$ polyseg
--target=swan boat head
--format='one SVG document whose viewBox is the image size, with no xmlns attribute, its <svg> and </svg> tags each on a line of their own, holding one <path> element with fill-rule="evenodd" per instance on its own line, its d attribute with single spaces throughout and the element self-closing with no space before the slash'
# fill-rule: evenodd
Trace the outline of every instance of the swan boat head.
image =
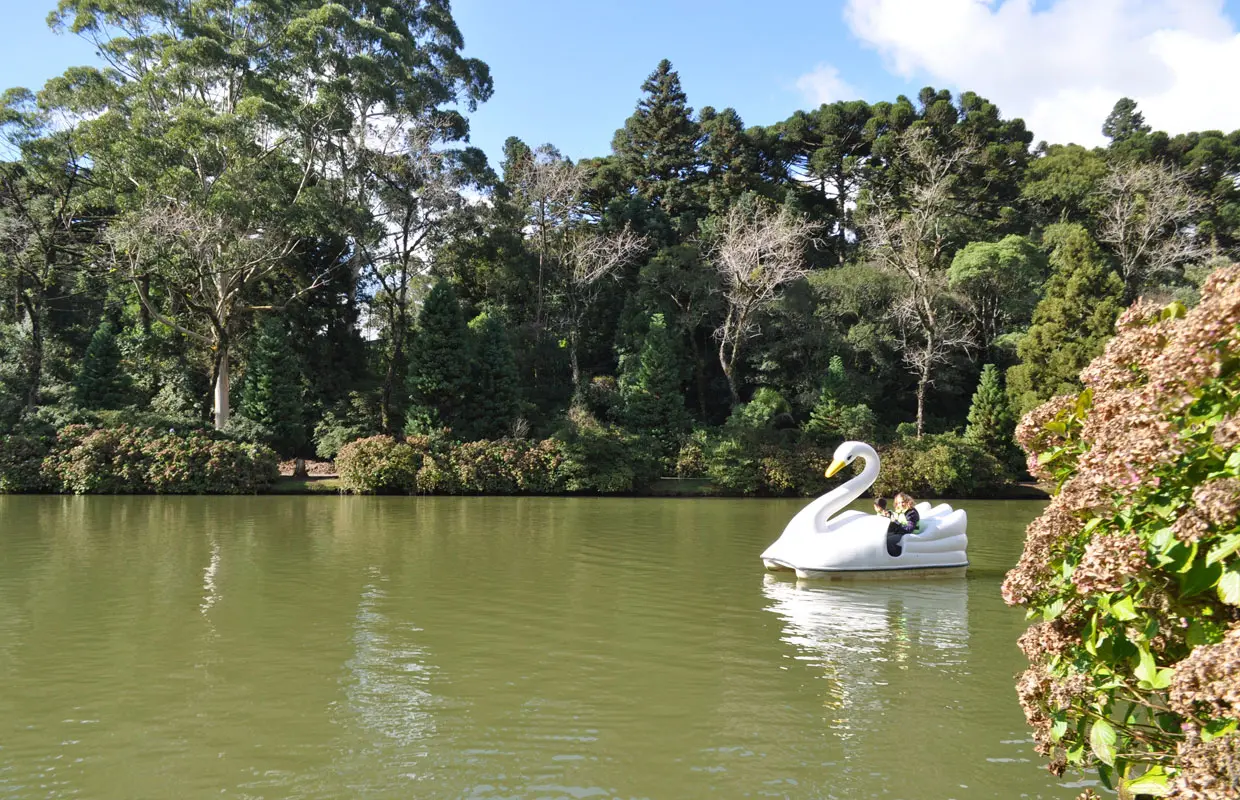
<svg viewBox="0 0 1240 800">
<path fill-rule="evenodd" d="M 832 477 L 859 457 L 865 459 L 868 464 L 872 462 L 876 467 L 875 471 L 877 475 L 878 457 L 876 451 L 870 446 L 860 441 L 846 441 L 839 445 L 833 455 L 833 461 L 824 473 L 827 478 Z"/>
</svg>

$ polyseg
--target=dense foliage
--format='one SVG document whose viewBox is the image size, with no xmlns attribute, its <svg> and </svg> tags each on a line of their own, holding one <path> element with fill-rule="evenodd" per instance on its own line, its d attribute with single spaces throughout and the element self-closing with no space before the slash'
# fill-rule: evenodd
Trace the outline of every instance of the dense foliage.
<svg viewBox="0 0 1240 800">
<path fill-rule="evenodd" d="M 1180 304 L 1137 303 L 1118 319 L 1118 334 L 1082 374 L 1083 392 L 1056 398 L 1022 419 L 1017 435 L 1030 457 L 1030 468 L 1060 487 L 1051 504 L 1028 529 L 1024 553 L 1002 587 L 1008 603 L 1026 605 L 1036 623 L 1019 641 L 1031 664 L 1017 686 L 1038 747 L 1057 773 L 1069 765 L 1097 767 L 1107 785 L 1123 784 L 1125 792 L 1198 800 L 1235 797 L 1240 786 L 1240 535 L 1240 266 L 1217 270 L 1204 284 L 1200 306 L 1188 311 Z"/>
<path fill-rule="evenodd" d="M 207 429 L 154 428 L 107 418 L 63 426 L 49 435 L 47 431 L 0 436 L 0 492 L 20 493 L 39 492 L 82 494 L 252 494 L 270 485 L 277 476 L 277 455 L 265 446 L 236 441 Z"/>
<path fill-rule="evenodd" d="M 575 479 L 583 485 L 619 486 L 671 469 L 692 429 L 720 441 L 736 438 L 730 424 L 783 398 L 771 425 L 783 433 L 753 446 L 829 448 L 846 436 L 897 445 L 904 422 L 919 436 L 960 433 L 985 363 L 1003 372 L 1012 413 L 1079 386 L 1077 372 L 1099 352 L 1122 305 L 1141 295 L 1195 301 L 1207 256 L 1235 257 L 1240 238 L 1240 133 L 1205 131 L 1172 137 L 1149 128 L 1128 99 L 1106 120 L 1110 146 L 1033 145 L 1033 133 L 976 93 L 924 89 L 915 97 L 830 103 L 769 126 L 747 127 L 734 108 L 693 108 L 673 64 L 662 60 L 640 88 L 632 116 L 618 123 L 610 153 L 573 162 L 551 145 L 508 139 L 498 165 L 467 143 L 469 113 L 493 91 L 487 65 L 461 55 L 465 42 L 443 0 L 252 3 L 64 0 L 52 16 L 54 27 L 94 42 L 108 67 L 70 69 L 37 92 L 10 89 L 0 107 L 0 319 L 0 434 L 49 408 L 112 407 L 188 415 L 270 442 L 285 455 L 333 455 L 352 439 L 381 434 L 398 439 L 447 429 L 456 444 L 527 437 L 543 441 L 566 429 L 569 446 L 614 453 L 616 475 Z M 1006 431 L 979 436 L 967 437 L 1004 461 Z M 787 479 L 732 481 L 773 491 Z M 989 418 L 1004 418 L 988 387 Z M 573 422 L 592 414 L 598 428 Z"/>
</svg>

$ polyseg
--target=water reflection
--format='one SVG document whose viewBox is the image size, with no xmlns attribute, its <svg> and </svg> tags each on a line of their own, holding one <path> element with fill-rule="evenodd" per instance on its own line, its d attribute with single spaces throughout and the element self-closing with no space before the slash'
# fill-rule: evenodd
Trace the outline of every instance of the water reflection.
<svg viewBox="0 0 1240 800">
<path fill-rule="evenodd" d="M 844 738 L 873 726 L 873 722 L 908 691 L 910 684 L 941 684 L 958 678 L 967 661 L 969 632 L 967 582 L 963 579 L 826 584 L 794 581 L 767 574 L 762 591 L 771 604 L 766 608 L 783 619 L 783 640 L 796 648 L 799 660 L 822 671 L 829 683 L 822 696 L 827 720 Z"/>
<path fill-rule="evenodd" d="M 436 731 L 432 709 L 434 699 L 429 689 L 430 673 L 424 649 L 411 641 L 422 630 L 414 625 L 390 618 L 387 610 L 388 594 L 385 588 L 386 577 L 372 573 L 372 580 L 363 590 L 354 627 L 354 655 L 347 664 L 348 677 L 346 693 L 350 710 L 359 718 L 364 728 L 377 733 L 398 745 L 405 746 L 422 744 Z"/>
</svg>

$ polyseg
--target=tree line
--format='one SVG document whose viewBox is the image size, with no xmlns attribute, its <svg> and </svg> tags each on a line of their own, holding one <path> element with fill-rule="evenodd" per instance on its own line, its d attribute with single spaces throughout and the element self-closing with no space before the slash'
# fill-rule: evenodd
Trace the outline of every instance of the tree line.
<svg viewBox="0 0 1240 800">
<path fill-rule="evenodd" d="M 0 106 L 0 434 L 75 409 L 120 408 L 204 421 L 295 455 L 332 455 L 354 438 L 448 430 L 457 441 L 545 436 L 584 419 L 655 435 L 668 468 L 693 430 L 745 430 L 751 435 L 900 439 L 961 429 L 1010 464 L 1014 418 L 1056 394 L 1079 389 L 1078 374 L 1101 350 L 1121 309 L 1140 296 L 1192 303 L 1211 261 L 1234 259 L 1240 239 L 1240 132 L 1161 133 L 1150 129 L 1133 101 L 1122 98 L 1102 124 L 1108 147 L 1038 143 L 1024 125 L 975 93 L 924 89 L 914 98 L 829 103 L 769 126 L 746 126 L 735 109 L 692 108 L 671 63 L 663 60 L 640 87 L 634 112 L 616 131 L 609 154 L 573 162 L 552 145 L 507 139 L 499 165 L 468 144 L 468 114 L 493 93 L 487 64 L 467 57 L 447 0 L 409 0 L 377 13 L 363 0 L 328 4 L 61 0 L 49 23 L 95 43 L 104 65 L 69 69 L 36 92 L 10 88 Z"/>
</svg>

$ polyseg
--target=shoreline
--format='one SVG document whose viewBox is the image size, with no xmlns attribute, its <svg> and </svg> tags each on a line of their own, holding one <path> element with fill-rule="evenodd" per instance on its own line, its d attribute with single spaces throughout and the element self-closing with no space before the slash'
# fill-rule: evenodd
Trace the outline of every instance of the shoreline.
<svg viewBox="0 0 1240 800">
<path fill-rule="evenodd" d="M 574 494 L 548 494 L 474 495 L 470 494 L 416 495 L 423 496 L 480 497 L 487 496 L 520 497 L 567 497 L 600 496 L 665 498 L 778 499 L 805 499 L 809 497 L 734 494 L 720 491 L 705 479 L 664 478 L 643 492 L 624 493 L 612 495 Z M 259 495 L 344 495 L 338 477 L 321 475 L 302 478 L 283 476 Z M 1050 494 L 1040 487 L 1031 483 L 1017 483 L 997 492 L 983 496 L 951 496 L 955 500 L 1050 500 Z M 949 498 L 927 497 L 928 500 Z M 394 496 L 416 496 L 412 495 L 389 495 Z"/>
</svg>

